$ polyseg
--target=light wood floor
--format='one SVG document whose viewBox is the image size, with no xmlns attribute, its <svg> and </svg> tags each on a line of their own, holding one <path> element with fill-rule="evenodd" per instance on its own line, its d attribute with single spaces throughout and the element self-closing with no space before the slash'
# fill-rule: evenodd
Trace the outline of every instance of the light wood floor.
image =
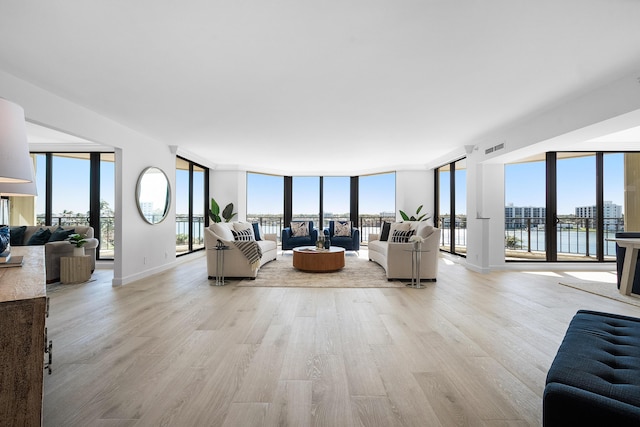
<svg viewBox="0 0 640 427">
<path fill-rule="evenodd" d="M 640 308 L 559 285 L 563 274 L 501 272 L 479 275 L 442 258 L 438 282 L 427 285 L 427 289 L 354 289 L 214 287 L 207 279 L 203 257 L 161 274 L 120 288 L 111 288 L 111 272 L 98 270 L 92 283 L 63 286 L 52 292 L 48 333 L 54 344 L 54 374 L 45 377 L 44 426 L 372 426 L 541 425 L 541 398 L 547 371 L 573 314 L 583 308 L 640 316 Z"/>
</svg>

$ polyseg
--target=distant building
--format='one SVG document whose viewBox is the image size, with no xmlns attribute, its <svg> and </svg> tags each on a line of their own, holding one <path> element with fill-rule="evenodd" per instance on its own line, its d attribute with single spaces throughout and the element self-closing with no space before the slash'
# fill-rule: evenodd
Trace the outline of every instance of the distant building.
<svg viewBox="0 0 640 427">
<path fill-rule="evenodd" d="M 604 225 L 605 229 L 611 230 L 622 229 L 622 206 L 615 204 L 610 201 L 604 201 L 603 211 Z M 584 218 L 597 219 L 597 210 L 595 205 L 591 206 L 575 207 L 575 216 L 578 218 Z M 591 225 L 595 227 L 595 224 Z"/>
<path fill-rule="evenodd" d="M 527 206 L 523 207 L 519 206 L 514 206 L 512 202 L 505 207 L 505 227 L 508 229 L 514 229 L 525 228 L 529 225 L 536 226 L 540 224 L 544 224 L 546 216 L 546 207 L 537 207 Z"/>
</svg>

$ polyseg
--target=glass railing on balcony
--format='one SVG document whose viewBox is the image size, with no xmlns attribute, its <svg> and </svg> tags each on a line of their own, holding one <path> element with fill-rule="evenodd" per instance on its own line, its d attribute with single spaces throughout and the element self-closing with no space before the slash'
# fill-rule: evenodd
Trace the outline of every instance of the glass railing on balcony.
<svg viewBox="0 0 640 427">
<path fill-rule="evenodd" d="M 544 254 L 546 250 L 545 231 L 545 220 L 541 218 L 506 218 L 505 223 L 505 249 L 509 258 L 535 258 L 535 253 Z M 557 249 L 558 255 L 569 255 L 587 257 L 595 257 L 597 253 L 597 243 L 596 220 L 591 218 L 580 218 L 573 216 L 563 216 L 559 218 L 556 228 Z M 615 259 L 615 242 L 610 242 L 605 239 L 615 238 L 615 233 L 624 231 L 624 225 L 623 218 L 604 218 L 604 258 Z"/>
<path fill-rule="evenodd" d="M 176 214 L 176 255 L 184 254 L 189 252 L 189 230 L 192 229 L 192 247 L 194 251 L 199 249 L 204 248 L 204 229 L 205 219 L 203 215 L 193 215 L 193 222 L 190 222 L 187 214 Z"/>
<path fill-rule="evenodd" d="M 467 241 L 467 219 L 465 215 L 459 215 L 455 217 L 455 221 L 453 229 L 453 240 L 456 253 L 466 253 Z M 452 237 L 451 232 L 451 220 L 450 215 L 443 215 L 438 218 L 438 227 L 440 230 L 440 248 L 446 251 L 451 251 L 451 241 Z"/>
<path fill-rule="evenodd" d="M 366 245 L 370 233 L 380 234 L 384 222 L 394 222 L 396 217 L 379 215 L 368 215 L 364 214 L 359 216 L 357 226 L 360 231 L 360 237 L 361 243 Z M 281 233 L 284 226 L 283 216 L 279 215 L 247 215 L 247 222 L 256 222 L 260 224 L 264 233 L 276 234 L 279 242 L 281 238 Z M 315 225 L 318 221 L 318 216 L 314 216 L 296 215 L 293 220 L 310 221 L 314 221 Z M 333 216 L 324 219 L 325 224 L 323 228 L 328 228 L 330 220 L 349 220 L 349 218 L 344 216 Z"/>
</svg>

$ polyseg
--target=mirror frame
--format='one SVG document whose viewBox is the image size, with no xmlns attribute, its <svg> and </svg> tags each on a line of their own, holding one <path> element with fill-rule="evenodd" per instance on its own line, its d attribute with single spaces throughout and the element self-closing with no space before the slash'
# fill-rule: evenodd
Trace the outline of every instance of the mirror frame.
<svg viewBox="0 0 640 427">
<path fill-rule="evenodd" d="M 136 205 L 141 216 L 145 222 L 153 225 L 161 223 L 167 216 L 170 209 L 171 201 L 171 188 L 169 180 L 164 171 L 160 168 L 151 166 L 144 169 L 139 175 L 136 186 Z M 162 217 L 154 222 L 145 216 L 141 204 L 141 199 L 140 201 L 142 190 L 143 180 L 150 172 L 155 174 L 160 173 L 164 179 L 166 186 L 165 204 Z"/>
</svg>

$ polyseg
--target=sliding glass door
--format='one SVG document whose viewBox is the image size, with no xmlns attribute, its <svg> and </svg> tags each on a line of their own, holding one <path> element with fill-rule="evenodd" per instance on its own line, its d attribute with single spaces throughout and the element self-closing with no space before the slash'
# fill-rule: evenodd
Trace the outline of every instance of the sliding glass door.
<svg viewBox="0 0 640 427">
<path fill-rule="evenodd" d="M 466 157 L 459 160 L 440 167 L 435 170 L 437 190 L 437 213 L 434 222 L 441 229 L 440 250 L 464 256 L 466 255 L 467 242 L 466 181 Z"/>
<path fill-rule="evenodd" d="M 640 217 L 625 209 L 626 188 L 631 188 L 635 185 L 634 168 L 633 153 L 571 152 L 550 152 L 541 156 L 516 163 L 505 165 L 505 257 L 507 261 L 530 260 L 572 262 L 579 261 L 610 261 L 615 259 L 615 244 L 607 239 L 614 237 L 616 232 L 623 231 L 628 220 Z"/>
</svg>

